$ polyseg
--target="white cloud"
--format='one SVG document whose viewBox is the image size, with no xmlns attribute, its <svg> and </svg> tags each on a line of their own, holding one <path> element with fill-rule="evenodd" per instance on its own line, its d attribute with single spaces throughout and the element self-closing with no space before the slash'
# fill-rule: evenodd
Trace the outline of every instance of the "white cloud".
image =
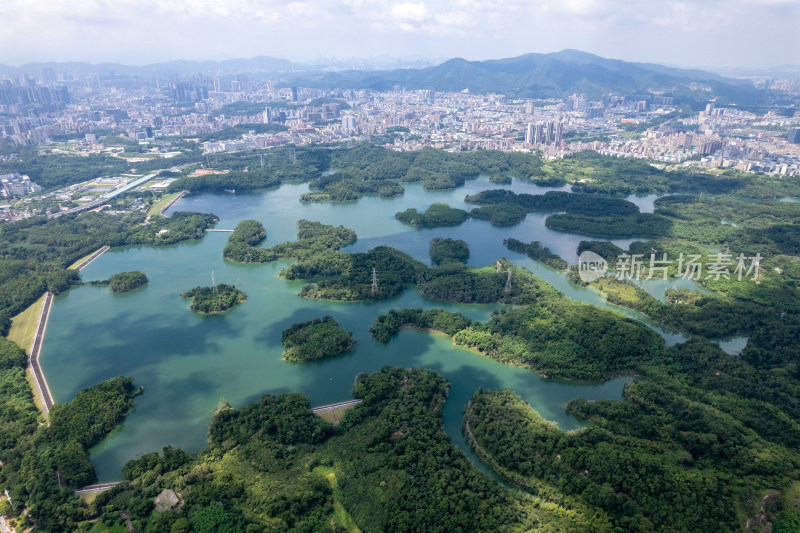
<svg viewBox="0 0 800 533">
<path fill-rule="evenodd" d="M 0 0 L 3 12 L 0 27 L 0 63 L 18 64 L 38 60 L 75 60 L 144 62 L 178 58 L 204 59 L 265 54 L 292 58 L 320 56 L 411 55 L 459 56 L 471 58 L 507 57 L 524 53 L 576 48 L 607 56 L 633 60 L 693 64 L 699 49 L 706 65 L 800 63 L 795 26 L 800 14 L 800 0 L 463 0 L 57 0 Z"/>
<path fill-rule="evenodd" d="M 428 10 L 423 2 L 416 3 L 410 2 L 403 2 L 393 6 L 390 13 L 391 17 L 398 21 L 407 23 L 410 22 L 423 22 L 428 16 Z"/>
</svg>

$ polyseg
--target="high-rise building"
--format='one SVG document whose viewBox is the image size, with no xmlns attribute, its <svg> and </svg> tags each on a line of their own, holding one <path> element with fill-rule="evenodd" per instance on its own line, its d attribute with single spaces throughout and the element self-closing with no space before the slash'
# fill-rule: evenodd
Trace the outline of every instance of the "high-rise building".
<svg viewBox="0 0 800 533">
<path fill-rule="evenodd" d="M 291 87 L 292 101 L 296 102 L 298 99 L 298 89 L 295 85 Z"/>
<path fill-rule="evenodd" d="M 722 148 L 722 141 L 708 141 L 701 144 L 699 149 L 700 155 L 708 155 L 712 154 Z"/>
<path fill-rule="evenodd" d="M 795 128 L 791 130 L 790 130 L 788 134 L 788 142 L 792 144 L 800 144 L 800 128 Z"/>
<path fill-rule="evenodd" d="M 533 101 L 527 101 L 525 107 L 525 113 L 528 115 L 534 115 L 534 109 L 535 109 Z"/>
<path fill-rule="evenodd" d="M 541 144 L 544 134 L 544 126 L 542 123 L 538 123 L 535 127 L 534 138 L 534 144 Z"/>
<path fill-rule="evenodd" d="M 561 120 L 556 124 L 555 133 L 555 145 L 557 146 L 561 146 L 563 139 L 563 128 L 564 124 Z"/>
<path fill-rule="evenodd" d="M 553 121 L 549 121 L 546 125 L 545 140 L 545 144 L 549 146 L 552 142 L 554 138 L 554 134 L 555 124 Z"/>
<path fill-rule="evenodd" d="M 356 117 L 352 115 L 346 115 L 342 117 L 342 131 L 345 133 L 350 133 L 355 132 L 356 128 Z"/>
<path fill-rule="evenodd" d="M 532 123 L 528 123 L 526 132 L 525 141 L 528 145 L 534 143 L 535 133 L 535 125 Z"/>
</svg>

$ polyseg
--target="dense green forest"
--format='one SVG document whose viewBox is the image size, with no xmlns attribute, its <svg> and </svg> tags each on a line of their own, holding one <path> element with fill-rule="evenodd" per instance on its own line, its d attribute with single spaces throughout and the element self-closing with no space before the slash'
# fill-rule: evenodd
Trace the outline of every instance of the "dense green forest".
<svg viewBox="0 0 800 533">
<path fill-rule="evenodd" d="M 127 292 L 148 283 L 148 280 L 145 274 L 139 271 L 132 271 L 130 272 L 120 272 L 109 277 L 109 286 L 112 292 L 116 293 Z"/>
<path fill-rule="evenodd" d="M 303 362 L 321 359 L 340 354 L 355 347 L 355 342 L 352 334 L 341 328 L 336 320 L 329 316 L 295 324 L 282 332 L 281 341 L 284 347 L 283 356 L 286 360 L 296 362 Z"/>
<path fill-rule="evenodd" d="M 800 464 L 797 452 L 768 441 L 728 414 L 682 397 L 668 388 L 650 381 L 638 381 L 624 390 L 627 402 L 574 400 L 566 407 L 570 413 L 593 422 L 593 426 L 568 434 L 543 419 L 509 390 L 476 392 L 466 413 L 466 424 L 478 450 L 490 460 L 506 478 L 526 491 L 554 502 L 569 498 L 603 510 L 615 528 L 628 531 L 740 531 L 747 515 L 756 515 L 764 494 L 787 487 L 796 478 Z"/>
<path fill-rule="evenodd" d="M 196 455 L 170 449 L 134 460 L 125 467 L 126 483 L 102 494 L 87 508 L 71 490 L 95 478 L 86 450 L 109 432 L 132 406 L 132 381 L 120 377 L 80 393 L 73 402 L 54 408 L 50 426 L 42 425 L 25 374 L 25 353 L 8 340 L 0 340 L 0 483 L 29 511 L 23 521 L 45 531 L 87 531 L 101 526 L 81 522 L 97 516 L 109 527 L 127 514 L 137 531 L 329 531 L 357 525 L 364 531 L 457 531 L 742 530 L 750 517 L 762 528 L 791 532 L 799 517 L 800 321 L 800 205 L 775 200 L 800 194 L 798 178 L 655 167 L 643 161 L 611 159 L 589 152 L 547 162 L 534 155 L 482 151 L 451 153 L 429 149 L 400 153 L 364 144 L 354 148 L 296 147 L 203 156 L 191 151 L 180 157 L 229 173 L 177 179 L 175 190 L 259 189 L 297 180 L 309 181 L 316 200 L 356 199 L 363 194 L 402 194 L 402 183 L 421 182 L 426 189 L 454 187 L 479 174 L 551 185 L 571 184 L 573 191 L 531 195 L 493 190 L 466 197 L 477 206 L 469 215 L 500 225 L 514 224 L 533 211 L 551 212 L 546 225 L 603 239 L 637 235 L 646 238 L 624 250 L 605 240 L 583 241 L 577 251 L 593 250 L 613 265 L 625 254 L 710 254 L 717 250 L 762 257 L 758 280 L 701 278 L 699 290 L 668 289 L 662 302 L 633 283 L 606 277 L 590 284 L 611 302 L 640 311 L 657 323 L 696 336 L 669 348 L 653 330 L 616 312 L 569 300 L 529 272 L 504 261 L 475 269 L 458 263 L 465 249 L 444 239 L 435 247 L 442 264 L 433 269 L 388 246 L 348 255 L 340 249 L 357 238 L 353 230 L 300 220 L 297 241 L 261 248 L 267 232 L 256 220 L 240 223 L 222 255 L 241 262 L 296 261 L 282 271 L 283 278 L 309 280 L 300 296 L 350 301 L 390 298 L 413 284 L 423 295 L 463 303 L 504 303 L 514 305 L 481 323 L 444 310 L 393 310 L 377 319 L 370 332 L 385 343 L 404 326 L 438 330 L 500 362 L 524 366 L 548 377 L 594 381 L 620 375 L 638 377 L 625 389 L 625 401 L 569 402 L 569 413 L 591 424 L 568 435 L 545 421 L 509 391 L 478 391 L 466 415 L 475 447 L 501 476 L 530 495 L 509 491 L 479 473 L 447 439 L 441 428 L 441 406 L 448 391 L 445 380 L 428 371 L 389 369 L 357 379 L 355 396 L 365 399 L 334 429 L 308 411 L 308 401 L 297 395 L 270 396 L 237 411 L 223 405 L 212 420 L 210 447 Z M 200 237 L 215 217 L 190 213 L 154 217 L 90 214 L 0 224 L 0 331 L 7 333 L 8 320 L 48 291 L 61 293 L 79 280 L 68 266 L 104 245 L 167 244 Z M 557 261 L 539 244 L 508 239 L 505 246 L 546 263 Z M 703 337 L 748 336 L 742 354 L 731 357 Z M 680 193 L 658 199 L 652 214 L 617 196 L 632 194 Z M 155 512 L 154 499 L 166 489 L 176 490 L 183 506 Z M 78 178 L 45 169 L 60 164 L 54 159 L 36 162 L 56 182 Z M 669 266 L 667 278 L 681 277 L 676 265 Z"/>
<path fill-rule="evenodd" d="M 254 404 L 234 410 L 223 404 L 210 423 L 209 447 L 196 455 L 169 448 L 130 461 L 123 470 L 127 482 L 99 495 L 89 508 L 107 527 L 118 523 L 122 512 L 131 518 L 134 530 L 156 533 L 218 531 L 353 531 L 356 526 L 366 533 L 381 531 L 487 531 L 598 531 L 609 521 L 584 504 L 558 504 L 507 490 L 477 470 L 448 439 L 442 430 L 441 409 L 448 395 L 448 382 L 430 370 L 386 368 L 372 374 L 358 376 L 353 394 L 364 401 L 349 412 L 336 429 L 311 413 L 307 399 L 297 394 L 266 395 Z M 166 490 L 180 495 L 173 505 L 158 511 L 154 500 Z M 92 524 L 86 524 L 81 531 L 89 531 Z"/>
<path fill-rule="evenodd" d="M 40 153 L 36 147 L 27 147 L 20 150 L 18 159 L 0 163 L 0 174 L 14 172 L 28 175 L 32 181 L 40 185 L 46 190 L 50 190 L 100 177 L 128 172 L 130 164 L 123 159 L 105 154 L 91 154 L 85 157 L 77 155 L 63 154 L 50 154 Z"/>
<path fill-rule="evenodd" d="M 0 470 L 0 482 L 8 491 L 15 506 L 11 511 L 24 527 L 35 525 L 37 530 L 50 531 L 74 531 L 77 523 L 89 518 L 88 510 L 73 492 L 75 488 L 94 482 L 94 468 L 88 457 L 88 449 L 102 439 L 118 424 L 133 405 L 133 381 L 129 378 L 117 377 L 80 392 L 71 402 L 54 406 L 50 413 L 49 425 L 40 423 L 41 419 L 33 401 L 31 390 L 24 377 L 25 354 L 9 341 L 0 337 L 0 379 L 3 383 L 3 407 L 0 411 L 1 441 L 0 456 L 3 466 Z M 20 513 L 23 508 L 27 510 L 27 514 Z"/>
<path fill-rule="evenodd" d="M 431 240 L 429 247 L 429 253 L 434 264 L 439 265 L 450 263 L 466 263 L 469 258 L 469 248 L 466 242 L 460 239 L 456 240 L 449 238 L 435 238 Z"/>
<path fill-rule="evenodd" d="M 180 297 L 191 299 L 190 310 L 197 313 L 206 314 L 223 312 L 236 306 L 244 302 L 246 297 L 245 293 L 239 290 L 233 285 L 221 283 L 213 287 L 197 287 L 181 294 Z"/>
<path fill-rule="evenodd" d="M 435 203 L 430 206 L 422 213 L 418 212 L 416 208 L 410 208 L 407 210 L 396 214 L 395 218 L 404 223 L 416 227 L 423 227 L 430 228 L 446 226 L 455 226 L 464 222 L 470 216 L 466 211 L 449 207 L 449 205 L 442 203 Z"/>
</svg>

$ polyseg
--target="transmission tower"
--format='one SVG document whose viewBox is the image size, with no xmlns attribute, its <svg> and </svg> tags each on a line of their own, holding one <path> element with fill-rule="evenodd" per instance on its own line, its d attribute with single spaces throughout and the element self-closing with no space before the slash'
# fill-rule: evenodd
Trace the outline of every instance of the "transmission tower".
<svg viewBox="0 0 800 533">
<path fill-rule="evenodd" d="M 372 277 L 372 292 L 375 293 L 378 291 L 378 286 L 377 279 L 376 270 L 373 266 Z"/>
<path fill-rule="evenodd" d="M 217 288 L 215 278 L 214 270 L 211 271 L 212 287 L 212 292 L 215 296 L 217 293 Z"/>
<path fill-rule="evenodd" d="M 511 291 L 511 272 L 509 269 L 505 286 L 505 292 L 508 293 Z"/>
</svg>

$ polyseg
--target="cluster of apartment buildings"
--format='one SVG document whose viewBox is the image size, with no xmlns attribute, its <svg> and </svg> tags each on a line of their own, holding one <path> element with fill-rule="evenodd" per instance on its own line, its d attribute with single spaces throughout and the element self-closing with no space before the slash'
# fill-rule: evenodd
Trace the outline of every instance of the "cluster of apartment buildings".
<svg viewBox="0 0 800 533">
<path fill-rule="evenodd" d="M 398 86 L 386 91 L 281 87 L 269 80 L 250 80 L 246 76 L 181 79 L 77 78 L 62 76 L 54 81 L 52 73 L 38 80 L 3 80 L 0 89 L 0 144 L 46 144 L 79 137 L 76 150 L 98 150 L 97 141 L 104 131 L 122 132 L 133 141 L 146 144 L 159 139 L 203 137 L 235 126 L 281 123 L 287 130 L 264 133 L 248 130 L 237 138 L 205 141 L 202 148 L 207 153 L 295 144 L 330 143 L 380 139 L 396 150 L 415 150 L 428 146 L 452 149 L 538 150 L 546 157 L 559 157 L 582 150 L 594 150 L 611 156 L 645 158 L 661 162 L 788 174 L 800 174 L 799 115 L 785 116 L 775 112 L 758 115 L 730 106 L 716 107 L 712 102 L 700 113 L 689 113 L 670 96 L 654 93 L 626 95 L 606 94 L 592 98 L 584 94 L 574 94 L 562 99 L 514 99 L 501 94 L 442 93 L 429 89 L 410 91 Z M 20 94 L 41 94 L 62 94 L 47 103 Z"/>
</svg>

